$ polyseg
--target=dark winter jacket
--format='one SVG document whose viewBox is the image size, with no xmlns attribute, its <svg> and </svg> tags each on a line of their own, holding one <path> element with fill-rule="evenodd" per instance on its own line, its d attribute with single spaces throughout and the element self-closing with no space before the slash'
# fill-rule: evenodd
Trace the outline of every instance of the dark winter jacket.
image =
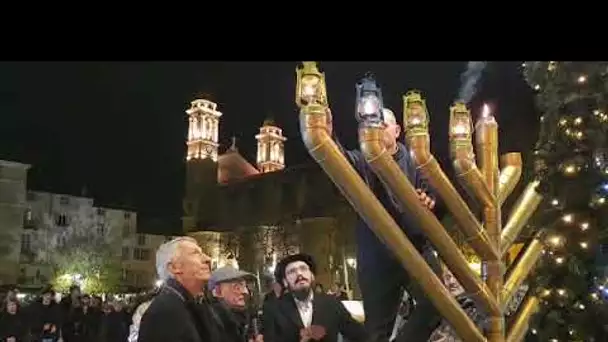
<svg viewBox="0 0 608 342">
<path fill-rule="evenodd" d="M 366 161 L 360 150 L 345 150 L 338 142 L 338 145 L 354 167 L 384 207 L 397 223 L 416 247 L 421 248 L 428 243 L 419 226 L 408 216 L 400 205 L 390 189 L 387 189 Z M 356 227 L 356 235 L 359 248 L 364 256 L 363 260 L 358 260 L 358 262 L 368 262 L 371 264 L 378 262 L 378 257 L 385 258 L 387 254 L 392 255 L 385 245 L 377 237 L 360 216 L 359 217 Z M 408 179 L 415 188 L 426 187 L 425 192 L 430 196 L 435 197 L 426 184 L 417 170 L 414 160 L 411 158 L 405 145 L 398 142 L 398 150 L 393 156 L 395 161 Z"/>
</svg>

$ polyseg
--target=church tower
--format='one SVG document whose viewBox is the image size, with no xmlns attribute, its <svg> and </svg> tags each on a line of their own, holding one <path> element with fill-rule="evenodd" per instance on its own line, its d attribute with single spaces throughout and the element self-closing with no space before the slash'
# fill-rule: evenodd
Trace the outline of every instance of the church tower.
<svg viewBox="0 0 608 342">
<path fill-rule="evenodd" d="M 205 99 L 197 99 L 191 102 L 191 107 L 186 111 L 189 121 L 187 146 L 188 144 L 187 160 L 196 159 L 211 159 L 217 162 L 218 152 L 219 119 L 223 114 L 217 110 L 217 104 Z"/>
<path fill-rule="evenodd" d="M 259 171 L 263 173 L 281 170 L 285 167 L 284 154 L 284 143 L 287 139 L 282 134 L 282 130 L 272 121 L 274 120 L 266 119 L 263 124 L 258 135 L 256 135 L 257 142 L 257 164 Z"/>
<path fill-rule="evenodd" d="M 217 104 L 207 99 L 199 98 L 191 102 L 191 106 L 186 112 L 188 116 L 188 132 L 187 143 L 185 193 L 182 224 L 185 232 L 203 230 L 213 226 L 216 222 L 218 185 L 217 184 L 218 166 L 217 161 L 218 157 L 219 119 L 223 114 L 217 110 Z"/>
</svg>

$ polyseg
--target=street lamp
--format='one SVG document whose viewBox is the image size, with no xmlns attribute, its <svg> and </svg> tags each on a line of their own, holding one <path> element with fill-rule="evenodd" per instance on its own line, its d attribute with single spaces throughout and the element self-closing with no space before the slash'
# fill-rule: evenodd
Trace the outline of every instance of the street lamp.
<svg viewBox="0 0 608 342">
<path fill-rule="evenodd" d="M 404 129 L 407 135 L 411 135 L 428 134 L 429 116 L 425 100 L 422 97 L 420 91 L 412 90 L 406 93 L 403 98 L 404 106 Z"/>
<path fill-rule="evenodd" d="M 325 81 L 325 77 L 324 73 L 320 72 L 317 67 L 316 62 L 302 62 L 302 67 L 297 67 L 296 70 L 297 79 L 296 90 L 296 103 L 300 108 L 311 104 L 328 105 Z"/>
<path fill-rule="evenodd" d="M 381 127 L 383 124 L 383 102 L 381 89 L 377 84 L 376 80 L 370 72 L 356 84 L 356 101 L 357 105 L 356 110 L 357 121 L 366 125 L 366 126 Z"/>
</svg>

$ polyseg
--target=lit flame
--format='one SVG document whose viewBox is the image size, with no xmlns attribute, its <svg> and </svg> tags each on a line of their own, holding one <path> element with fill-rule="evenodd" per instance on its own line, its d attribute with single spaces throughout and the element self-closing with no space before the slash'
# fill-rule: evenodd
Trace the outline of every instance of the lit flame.
<svg viewBox="0 0 608 342">
<path fill-rule="evenodd" d="M 490 109 L 490 107 L 486 104 L 485 103 L 483 107 L 482 116 L 483 118 L 487 118 L 487 117 L 491 116 Z"/>
<path fill-rule="evenodd" d="M 303 95 L 307 97 L 311 97 L 315 95 L 316 91 L 316 88 L 312 85 L 311 85 L 308 84 L 303 87 Z"/>
<path fill-rule="evenodd" d="M 467 128 L 466 126 L 462 124 L 457 124 L 453 129 L 453 133 L 457 135 L 467 134 Z"/>
</svg>

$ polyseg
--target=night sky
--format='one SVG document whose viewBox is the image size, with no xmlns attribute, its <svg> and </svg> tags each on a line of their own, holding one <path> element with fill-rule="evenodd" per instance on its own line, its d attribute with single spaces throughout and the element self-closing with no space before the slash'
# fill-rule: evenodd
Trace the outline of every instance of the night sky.
<svg viewBox="0 0 608 342">
<path fill-rule="evenodd" d="M 224 149 L 230 145 L 232 135 L 236 136 L 238 149 L 250 162 L 255 163 L 255 135 L 264 118 L 272 117 L 283 129 L 287 137 L 286 162 L 290 165 L 310 162 L 299 136 L 294 95 L 296 62 L 0 62 L 0 158 L 30 163 L 29 189 L 79 195 L 85 187 L 86 194 L 96 199 L 97 205 L 129 207 L 139 211 L 140 228 L 148 231 L 179 230 L 184 179 L 185 138 L 187 126 L 185 110 L 197 95 L 210 94 L 224 114 L 220 124 L 220 139 Z M 448 154 L 447 135 L 448 109 L 458 92 L 461 73 L 465 71 L 466 62 L 324 62 L 319 65 L 326 73 L 329 99 L 334 115 L 334 128 L 344 145 L 351 148 L 356 146 L 355 99 L 354 83 L 368 71 L 373 71 L 382 87 L 385 104 L 400 117 L 402 112 L 401 94 L 413 87 L 424 92 L 431 115 L 433 149 L 444 163 L 446 170 L 452 168 L 445 162 Z M 501 151 L 529 150 L 536 140 L 539 116 L 534 110 L 531 91 L 524 82 L 516 62 L 488 63 L 472 103 L 474 114 L 478 113 L 482 101 L 488 101 L 494 109 L 501 128 Z"/>
</svg>

